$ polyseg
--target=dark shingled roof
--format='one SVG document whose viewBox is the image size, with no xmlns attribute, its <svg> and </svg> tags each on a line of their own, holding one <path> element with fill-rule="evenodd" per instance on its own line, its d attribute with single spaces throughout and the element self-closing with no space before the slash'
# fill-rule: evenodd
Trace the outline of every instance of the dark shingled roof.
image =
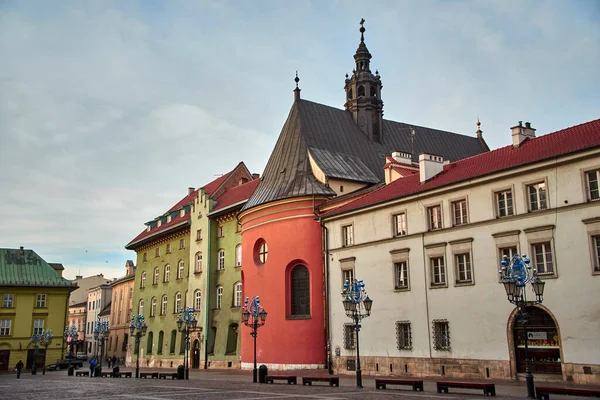
<svg viewBox="0 0 600 400">
<path fill-rule="evenodd" d="M 62 287 L 76 289 L 77 285 L 59 275 L 52 266 L 45 261 L 36 253 L 32 250 L 26 249 L 14 249 L 0 248 L 0 286 L 20 286 L 43 287 Z"/>
<path fill-rule="evenodd" d="M 315 161 L 328 177 L 337 177 L 340 173 L 339 164 L 335 162 L 345 156 L 354 157 L 348 163 L 360 160 L 361 164 L 355 163 L 343 179 L 358 180 L 367 183 L 375 183 L 366 176 L 374 176 L 383 182 L 386 157 L 394 151 L 411 152 L 411 133 L 414 128 L 414 142 L 413 161 L 417 162 L 419 153 L 431 153 L 443 156 L 446 160 L 455 161 L 475 155 L 489 150 L 484 141 L 477 138 L 434 129 L 416 126 L 383 119 L 381 143 L 371 141 L 354 122 L 350 112 L 305 100 L 300 99 L 293 104 L 273 151 L 265 168 L 261 183 L 244 207 L 246 209 L 269 202 L 287 198 L 309 195 L 335 196 L 335 192 L 313 176 L 308 157 L 309 148 L 313 155 L 319 153 L 322 157 L 316 156 Z M 369 169 L 362 171 L 362 165 Z"/>
</svg>

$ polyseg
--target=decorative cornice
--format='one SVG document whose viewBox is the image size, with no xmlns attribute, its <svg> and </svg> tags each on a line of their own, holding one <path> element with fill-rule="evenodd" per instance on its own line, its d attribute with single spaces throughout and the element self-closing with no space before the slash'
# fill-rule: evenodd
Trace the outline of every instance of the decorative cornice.
<svg viewBox="0 0 600 400">
<path fill-rule="evenodd" d="M 509 231 L 506 231 L 494 233 L 493 232 L 492 237 L 496 238 L 509 236 L 518 235 L 520 234 L 520 230 L 513 230 Z"/>
<path fill-rule="evenodd" d="M 531 233 L 541 231 L 554 229 L 555 227 L 555 225 L 544 225 L 542 226 L 535 227 L 529 228 L 527 228 L 523 230 L 525 233 Z"/>
<path fill-rule="evenodd" d="M 582 222 L 587 225 L 588 224 L 590 224 L 600 222 L 600 217 L 592 217 L 594 218 L 583 219 Z"/>
<path fill-rule="evenodd" d="M 460 244 L 473 242 L 474 239 L 471 237 L 469 238 L 467 238 L 450 241 L 448 243 L 451 245 L 455 245 Z"/>
<path fill-rule="evenodd" d="M 356 259 L 356 257 L 352 256 L 354 257 L 349 257 L 337 260 L 341 263 L 348 262 L 354 262 Z"/>
<path fill-rule="evenodd" d="M 447 242 L 437 242 L 439 243 L 435 243 L 422 246 L 426 249 L 439 247 L 446 246 L 447 244 Z"/>
<path fill-rule="evenodd" d="M 402 249 L 398 249 L 390 250 L 389 253 L 393 255 L 396 254 L 404 253 L 408 253 L 410 250 L 410 248 L 400 248 Z"/>
</svg>

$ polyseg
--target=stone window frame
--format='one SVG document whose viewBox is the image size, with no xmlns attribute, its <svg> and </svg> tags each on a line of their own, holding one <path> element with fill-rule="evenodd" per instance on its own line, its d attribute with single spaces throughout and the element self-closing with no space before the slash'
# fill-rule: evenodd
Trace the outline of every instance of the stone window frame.
<svg viewBox="0 0 600 400">
<path fill-rule="evenodd" d="M 47 308 L 47 295 L 43 293 L 39 293 L 37 294 L 36 295 L 36 299 L 35 308 Z"/>
<path fill-rule="evenodd" d="M 181 310 L 184 308 L 182 304 L 183 304 L 183 300 L 182 302 L 183 297 L 181 292 L 179 291 L 177 291 L 174 296 L 174 306 L 173 304 L 174 309 L 173 314 L 179 314 L 180 310 Z M 179 305 L 178 303 L 179 301 Z"/>
<path fill-rule="evenodd" d="M 473 253 L 473 246 L 472 244 L 474 239 L 471 237 L 463 239 L 451 241 L 449 243 L 451 248 L 454 276 L 454 287 L 469 286 L 475 286 L 475 269 Z M 468 254 L 470 259 L 471 279 L 470 281 L 457 281 L 460 275 L 458 270 L 459 266 L 457 257 L 464 254 Z"/>
<path fill-rule="evenodd" d="M 496 253 L 498 258 L 494 266 L 495 270 L 498 271 L 500 270 L 502 258 L 502 250 L 508 248 L 516 248 L 518 254 L 520 254 L 520 236 L 521 230 L 512 230 L 508 231 L 504 231 L 493 233 L 492 236 L 494 238 L 496 247 Z M 498 272 L 498 283 L 502 283 L 502 279 Z"/>
<path fill-rule="evenodd" d="M 141 289 L 145 288 L 146 284 L 146 280 L 147 276 L 146 271 L 143 271 L 141 275 L 140 282 L 140 287 Z"/>
<path fill-rule="evenodd" d="M 408 222 L 407 211 L 408 210 L 404 209 L 403 210 L 399 210 L 391 214 L 391 218 L 392 236 L 395 237 L 403 237 L 408 235 Z M 397 226 L 397 219 L 399 215 L 404 215 L 404 228 L 405 232 L 404 234 L 398 233 Z"/>
<path fill-rule="evenodd" d="M 588 177 L 588 173 L 592 172 L 596 172 L 600 184 L 600 166 L 597 165 L 592 167 L 581 169 L 580 173 L 581 173 L 582 186 L 584 194 L 585 202 L 589 202 L 600 201 L 600 197 L 596 199 L 591 199 L 591 193 L 589 185 Z"/>
<path fill-rule="evenodd" d="M 170 264 L 166 264 L 164 268 L 163 277 L 163 281 L 164 283 L 168 283 L 170 280 Z"/>
<path fill-rule="evenodd" d="M 425 249 L 427 260 L 427 267 L 429 282 L 429 289 L 448 288 L 449 277 L 446 253 L 446 242 L 439 242 L 441 243 L 436 243 L 425 245 Z M 432 259 L 441 257 L 444 265 L 444 271 L 445 281 L 444 283 L 436 284 L 433 283 L 433 276 Z"/>
<path fill-rule="evenodd" d="M 582 222 L 585 225 L 588 238 L 589 251 L 590 257 L 590 262 L 591 274 L 596 276 L 600 276 L 600 261 L 598 257 L 596 246 L 594 244 L 594 238 L 600 238 L 600 217 L 595 217 L 593 218 L 583 219 Z"/>
<path fill-rule="evenodd" d="M 151 317 L 155 317 L 156 315 L 157 301 L 156 296 L 153 296 L 151 299 L 150 316 Z"/>
<path fill-rule="evenodd" d="M 412 332 L 411 325 L 410 321 L 404 320 L 406 321 L 397 321 L 395 325 L 396 329 L 396 342 L 398 350 L 412 350 Z"/>
<path fill-rule="evenodd" d="M 160 269 L 159 267 L 155 267 L 153 271 L 153 285 L 158 285 L 158 284 L 160 277 Z"/>
<path fill-rule="evenodd" d="M 223 286 L 219 285 L 216 289 L 216 298 L 215 309 L 221 309 L 223 304 L 223 293 L 224 291 Z"/>
<path fill-rule="evenodd" d="M 495 188 L 491 189 L 491 193 L 492 205 L 494 212 L 494 218 L 508 218 L 513 216 L 518 215 L 516 202 L 515 195 L 515 189 L 514 185 L 508 185 Z M 509 190 L 511 194 L 512 206 L 512 214 L 508 214 L 503 216 L 500 215 L 499 202 L 497 196 L 499 193 L 508 192 Z"/>
<path fill-rule="evenodd" d="M 217 256 L 218 254 L 217 263 L 217 270 L 220 271 L 224 271 L 225 269 L 225 250 L 224 248 L 220 248 L 218 251 Z"/>
<path fill-rule="evenodd" d="M 176 280 L 180 280 L 184 278 L 185 272 L 185 261 L 183 260 L 179 260 L 177 269 Z"/>
<path fill-rule="evenodd" d="M 400 249 L 395 249 L 390 251 L 391 258 L 392 272 L 392 278 L 393 288 L 395 292 L 403 292 L 411 290 L 410 267 L 409 256 L 410 248 L 402 248 Z M 396 285 L 397 281 L 396 266 L 399 263 L 406 263 L 406 268 L 407 274 L 406 279 L 409 283 L 404 287 L 399 287 Z"/>
<path fill-rule="evenodd" d="M 172 248 L 171 243 L 167 243 L 166 245 L 166 249 L 165 253 L 167 254 L 171 254 L 172 252 Z"/>
<path fill-rule="evenodd" d="M 194 308 L 196 311 L 200 311 L 201 309 L 201 304 L 202 296 L 201 289 L 196 289 L 194 292 Z"/>
<path fill-rule="evenodd" d="M 44 330 L 44 326 L 46 325 L 45 321 L 46 322 L 44 318 L 34 318 L 32 322 L 33 326 L 32 333 L 33 331 L 32 335 L 41 334 Z M 41 321 L 41 325 L 37 323 Z"/>
<path fill-rule="evenodd" d="M 2 296 L 2 308 L 15 308 L 15 295 L 12 293 L 4 293 Z"/>
<path fill-rule="evenodd" d="M 535 261 L 533 258 L 533 246 L 543 243 L 550 243 L 552 256 L 553 272 L 549 273 L 540 274 L 542 279 L 551 279 L 558 278 L 558 267 L 556 257 L 554 234 L 555 225 L 544 225 L 535 227 L 527 228 L 523 230 L 526 236 L 529 250 L 532 270 L 535 266 Z"/>
<path fill-rule="evenodd" d="M 354 324 L 350 323 L 344 323 L 343 326 L 343 344 L 345 349 L 350 350 L 354 350 L 356 347 L 355 328 Z"/>
<path fill-rule="evenodd" d="M 196 232 L 196 241 L 201 241 L 202 239 L 202 229 L 198 229 Z"/>
<path fill-rule="evenodd" d="M 344 258 L 339 260 L 340 265 L 341 281 L 341 285 L 342 289 L 345 282 L 345 277 L 349 271 L 352 278 L 356 277 L 355 270 L 355 265 L 356 257 L 347 257 L 349 258 Z"/>
<path fill-rule="evenodd" d="M 451 351 L 451 339 L 449 325 L 449 321 L 445 319 L 433 319 L 432 322 L 432 330 L 433 346 L 434 350 L 439 351 Z M 445 330 L 446 336 L 446 343 L 444 343 L 443 338 L 443 330 Z"/>
<path fill-rule="evenodd" d="M 235 248 L 235 267 L 239 268 L 240 267 L 242 266 L 242 245 L 240 242 Z"/>
<path fill-rule="evenodd" d="M 470 216 L 469 199 L 468 194 L 464 196 L 449 199 L 449 204 L 451 224 L 452 227 L 457 227 L 467 225 L 471 222 L 470 220 Z M 465 223 L 456 223 L 455 212 L 454 208 L 456 204 L 465 201 Z"/>
<path fill-rule="evenodd" d="M 545 176 L 540 178 L 528 180 L 522 183 L 524 200 L 526 207 L 528 213 L 542 211 L 547 210 L 551 208 L 549 191 L 548 178 L 549 177 Z M 546 192 L 546 208 L 539 208 L 536 210 L 532 210 L 529 193 L 529 187 L 540 184 L 544 184 Z M 539 194 L 538 196 L 538 204 L 539 202 Z"/>
<path fill-rule="evenodd" d="M 424 204 L 425 210 L 426 223 L 425 225 L 427 231 L 436 231 L 444 229 L 445 224 L 444 223 L 444 216 L 443 203 L 442 201 L 425 205 Z M 433 229 L 431 223 L 430 211 L 433 209 L 439 207 L 439 227 Z"/>
<path fill-rule="evenodd" d="M 352 223 L 342 224 L 341 229 L 342 247 L 350 247 L 355 245 L 355 235 L 354 224 Z M 350 232 L 350 235 L 348 235 L 348 232 Z"/>
<path fill-rule="evenodd" d="M 182 250 L 180 249 L 185 249 L 185 238 L 181 238 L 183 239 L 180 239 L 179 244 L 179 249 Z"/>
<path fill-rule="evenodd" d="M 7 317 L 8 316 L 3 316 L 3 317 L 0 321 L 0 337 L 3 337 L 12 336 L 12 319 Z"/>
</svg>

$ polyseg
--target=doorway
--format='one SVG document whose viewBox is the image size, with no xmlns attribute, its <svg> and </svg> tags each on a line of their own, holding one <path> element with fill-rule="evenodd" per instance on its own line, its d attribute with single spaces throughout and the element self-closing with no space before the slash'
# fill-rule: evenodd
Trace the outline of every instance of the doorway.
<svg viewBox="0 0 600 400">
<path fill-rule="evenodd" d="M 35 357 L 35 354 L 36 350 L 34 349 L 29 349 L 27 353 L 26 368 L 26 369 L 30 369 L 33 364 L 34 357 L 35 359 L 36 368 L 39 370 L 45 367 L 46 354 L 46 350 L 44 349 L 38 349 L 37 352 L 37 357 Z"/>
<path fill-rule="evenodd" d="M 10 350 L 0 350 L 0 371 L 8 371 L 9 368 Z"/>
<path fill-rule="evenodd" d="M 198 339 L 197 339 L 193 341 L 192 352 L 192 368 L 199 368 L 200 364 L 200 343 Z"/>
</svg>

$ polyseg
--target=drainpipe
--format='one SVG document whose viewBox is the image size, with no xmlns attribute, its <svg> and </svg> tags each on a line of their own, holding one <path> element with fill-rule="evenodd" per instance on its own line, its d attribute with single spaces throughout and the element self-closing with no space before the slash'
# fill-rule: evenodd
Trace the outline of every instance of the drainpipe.
<svg viewBox="0 0 600 400">
<path fill-rule="evenodd" d="M 66 310 L 65 311 L 63 326 L 67 326 L 68 315 L 69 311 L 69 305 L 70 291 L 69 294 L 66 296 L 65 303 Z M 61 359 L 65 359 L 65 345 L 66 340 L 63 335 L 63 344 L 61 350 Z"/>
<path fill-rule="evenodd" d="M 333 374 L 332 361 L 331 345 L 330 322 L 330 299 L 329 292 L 330 294 L 329 281 L 329 258 L 328 254 L 329 244 L 328 228 L 324 225 L 323 220 L 319 218 L 319 222 L 321 226 L 323 234 L 324 258 L 324 262 L 325 292 L 325 333 L 327 357 L 327 368 L 329 374 Z"/>
<path fill-rule="evenodd" d="M 431 332 L 429 311 L 428 298 L 427 275 L 427 262 L 426 251 L 424 245 L 424 232 L 421 236 L 422 241 L 423 261 L 424 269 L 423 267 L 424 277 L 424 281 L 425 285 L 424 289 L 425 293 L 426 311 L 427 323 L 428 338 L 429 348 L 429 356 L 431 360 L 432 358 Z"/>
<path fill-rule="evenodd" d="M 208 222 L 208 230 L 207 234 L 208 238 L 208 244 L 206 268 L 206 293 L 205 297 L 206 307 L 206 319 L 205 324 L 206 330 L 204 336 L 205 343 L 204 344 L 204 354 L 205 358 L 204 363 L 204 369 L 208 369 L 208 345 L 209 325 L 209 321 L 210 289 L 210 272 L 211 264 L 210 266 L 211 254 L 211 218 L 207 216 Z M 210 199 L 207 199 L 209 207 L 210 207 Z"/>
</svg>

